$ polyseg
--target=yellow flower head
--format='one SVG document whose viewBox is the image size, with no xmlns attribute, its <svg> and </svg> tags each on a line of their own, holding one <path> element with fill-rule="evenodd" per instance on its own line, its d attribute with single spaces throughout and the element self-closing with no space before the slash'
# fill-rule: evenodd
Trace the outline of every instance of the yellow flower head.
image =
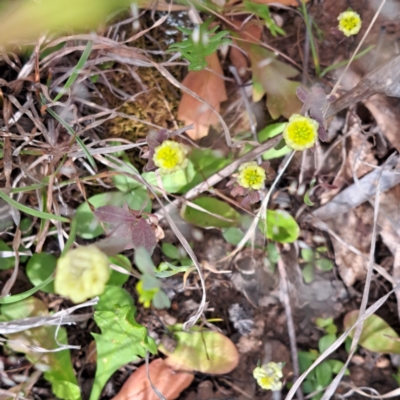
<svg viewBox="0 0 400 400">
<path fill-rule="evenodd" d="M 349 11 L 342 12 L 337 18 L 339 22 L 338 29 L 344 33 L 344 35 L 348 37 L 352 35 L 356 35 L 359 32 L 361 28 L 362 22 L 361 18 L 359 14 L 351 10 L 347 10 Z"/>
<path fill-rule="evenodd" d="M 154 153 L 153 159 L 154 163 L 160 170 L 161 174 L 166 175 L 181 169 L 185 168 L 187 164 L 187 160 L 186 155 L 188 151 L 186 146 L 174 141 L 169 140 L 165 140 L 161 145 L 155 148 Z"/>
<path fill-rule="evenodd" d="M 281 379 L 283 376 L 282 370 L 283 366 L 283 363 L 270 362 L 260 367 L 256 367 L 253 372 L 253 375 L 257 382 L 260 387 L 266 390 L 271 390 L 276 391 L 282 389 L 282 384 Z"/>
<path fill-rule="evenodd" d="M 297 114 L 293 114 L 290 118 L 288 123 L 287 123 L 283 132 L 283 137 L 285 141 L 287 146 L 295 150 L 304 150 L 312 147 L 315 143 L 317 139 L 318 135 L 318 130 L 319 126 L 318 122 L 308 117 Z"/>
<path fill-rule="evenodd" d="M 257 190 L 261 189 L 264 182 L 266 178 L 266 172 L 262 167 L 258 166 L 257 162 L 248 162 L 242 164 L 239 168 L 239 173 L 237 181 L 242 187 Z"/>
<path fill-rule="evenodd" d="M 103 293 L 110 274 L 109 269 L 109 261 L 107 255 L 100 250 L 93 244 L 88 246 L 82 246 L 69 251 L 57 261 L 56 275 L 54 284 L 55 292 L 70 299 L 75 303 L 80 303 L 88 299 Z"/>
</svg>

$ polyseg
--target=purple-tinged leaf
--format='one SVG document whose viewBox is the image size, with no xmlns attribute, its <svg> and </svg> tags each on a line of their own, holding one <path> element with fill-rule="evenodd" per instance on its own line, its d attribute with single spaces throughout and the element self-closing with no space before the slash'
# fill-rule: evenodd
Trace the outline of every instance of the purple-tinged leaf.
<svg viewBox="0 0 400 400">
<path fill-rule="evenodd" d="M 154 232 L 150 225 L 149 225 L 145 219 L 141 218 L 136 224 L 133 229 L 131 238 L 132 240 L 132 244 L 134 249 L 139 249 L 137 248 L 142 247 L 150 253 L 148 254 L 152 254 L 156 245 L 156 237 Z"/>
<path fill-rule="evenodd" d="M 231 195 L 234 197 L 239 196 L 244 196 L 247 190 L 238 184 L 236 184 L 231 191 Z"/>
<path fill-rule="evenodd" d="M 108 256 L 113 256 L 118 254 L 127 249 L 132 248 L 132 245 L 130 245 L 130 239 L 127 237 L 117 237 L 112 236 L 102 239 L 94 243 L 94 244 Z"/>
<path fill-rule="evenodd" d="M 307 89 L 301 86 L 300 86 L 296 88 L 296 92 L 297 96 L 302 103 L 305 103 L 308 95 L 308 93 Z"/>
<path fill-rule="evenodd" d="M 254 204 L 259 202 L 261 198 L 259 192 L 255 190 L 250 190 L 248 194 L 248 197 L 251 204 Z"/>
<path fill-rule="evenodd" d="M 100 221 L 115 225 L 123 224 L 136 221 L 136 216 L 130 213 L 127 205 L 125 204 L 122 208 L 115 206 L 105 206 L 95 209 L 94 214 Z"/>
</svg>

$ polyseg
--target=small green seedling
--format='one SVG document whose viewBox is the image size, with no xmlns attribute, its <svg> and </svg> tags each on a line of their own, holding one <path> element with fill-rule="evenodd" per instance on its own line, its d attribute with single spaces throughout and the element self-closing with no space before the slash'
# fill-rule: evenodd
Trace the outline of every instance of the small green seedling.
<svg viewBox="0 0 400 400">
<path fill-rule="evenodd" d="M 162 285 L 161 281 L 156 274 L 157 270 L 153 263 L 149 254 L 145 249 L 141 247 L 135 251 L 135 264 L 142 273 L 140 280 L 136 286 L 139 296 L 139 302 L 144 304 L 146 308 L 150 307 L 151 302 L 157 309 L 169 308 L 171 306 L 171 302 L 161 287 Z"/>
<path fill-rule="evenodd" d="M 245 1 L 244 3 L 245 11 L 252 13 L 256 15 L 264 20 L 267 28 L 270 30 L 271 34 L 275 37 L 279 34 L 283 36 L 287 33 L 277 25 L 271 16 L 270 11 L 268 5 L 262 4 L 257 4 L 250 1 Z"/>
<path fill-rule="evenodd" d="M 177 27 L 181 32 L 189 36 L 189 37 L 180 43 L 174 43 L 169 47 L 168 51 L 179 51 L 182 57 L 190 62 L 188 69 L 191 71 L 199 71 L 207 67 L 207 62 L 205 57 L 215 52 L 219 47 L 230 44 L 231 40 L 224 37 L 230 33 L 227 31 L 221 31 L 215 34 L 219 26 L 216 26 L 209 30 L 208 29 L 213 19 L 208 19 L 207 21 L 195 27 L 193 31 L 187 28 Z"/>
<path fill-rule="evenodd" d="M 332 261 L 326 258 L 321 255 L 327 251 L 326 247 L 322 246 L 314 250 L 310 248 L 305 248 L 301 250 L 301 256 L 304 261 L 304 266 L 302 270 L 303 278 L 305 283 L 309 283 L 313 281 L 315 274 L 315 268 L 323 272 L 327 272 L 332 270 L 333 266 Z"/>
<path fill-rule="evenodd" d="M 192 266 L 193 264 L 192 260 L 187 256 L 187 254 L 183 248 L 179 248 L 169 243 L 164 242 L 161 247 L 161 249 L 164 255 L 170 259 L 171 259 L 171 262 L 163 263 L 161 263 L 159 267 L 163 264 L 171 265 L 172 264 L 173 266 L 180 265 L 184 267 L 188 266 Z M 163 270 L 165 271 L 166 270 L 163 266 Z M 168 275 L 171 276 L 173 275 Z"/>
<path fill-rule="evenodd" d="M 320 391 L 312 397 L 311 400 L 318 400 L 322 398 L 324 388 L 332 382 L 334 376 L 340 371 L 344 364 L 341 360 L 327 359 L 321 363 L 307 375 L 307 377 L 303 384 L 303 390 L 305 394 L 307 394 Z M 316 325 L 327 333 L 320 338 L 318 345 L 319 350 L 311 349 L 308 351 L 302 351 L 298 352 L 300 372 L 302 373 L 306 371 L 319 356 L 321 354 L 335 342 L 337 338 L 336 334 L 337 328 L 332 318 L 322 319 L 324 318 L 317 318 Z M 347 369 L 344 375 L 349 375 L 350 373 Z"/>
</svg>

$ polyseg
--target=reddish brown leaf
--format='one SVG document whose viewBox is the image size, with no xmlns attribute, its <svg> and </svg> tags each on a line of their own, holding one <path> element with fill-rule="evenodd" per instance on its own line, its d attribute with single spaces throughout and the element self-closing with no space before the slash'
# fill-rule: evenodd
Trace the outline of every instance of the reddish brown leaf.
<svg viewBox="0 0 400 400">
<path fill-rule="evenodd" d="M 134 249 L 141 247 L 145 248 L 151 255 L 156 245 L 156 238 L 155 233 L 148 223 L 145 219 L 141 218 L 132 229 L 132 244 Z"/>
<path fill-rule="evenodd" d="M 214 53 L 206 57 L 209 69 L 213 71 L 204 70 L 200 71 L 190 71 L 182 83 L 186 87 L 194 92 L 213 107 L 219 112 L 220 108 L 220 103 L 228 99 L 227 97 L 223 78 L 222 80 L 223 72 L 217 54 Z M 194 141 L 207 135 L 210 125 L 218 123 L 218 117 L 208 106 L 186 93 L 183 93 L 181 101 L 179 105 L 178 114 L 178 119 L 184 121 L 186 125 L 193 124 L 195 128 L 186 132 Z"/>
<path fill-rule="evenodd" d="M 194 379 L 194 375 L 186 372 L 176 372 L 171 368 L 161 359 L 155 359 L 149 365 L 149 375 L 153 384 L 164 396 L 168 400 L 177 399 L 181 392 L 189 386 Z M 120 391 L 112 400 L 159 400 L 159 398 L 152 388 L 146 373 L 146 365 L 142 365 L 130 376 L 123 386 Z"/>
<path fill-rule="evenodd" d="M 95 216 L 101 221 L 107 223 L 116 225 L 119 224 L 124 224 L 130 222 L 136 221 L 136 217 L 129 212 L 127 205 L 122 206 L 124 207 L 108 206 L 103 206 L 96 209 L 94 211 Z"/>
</svg>

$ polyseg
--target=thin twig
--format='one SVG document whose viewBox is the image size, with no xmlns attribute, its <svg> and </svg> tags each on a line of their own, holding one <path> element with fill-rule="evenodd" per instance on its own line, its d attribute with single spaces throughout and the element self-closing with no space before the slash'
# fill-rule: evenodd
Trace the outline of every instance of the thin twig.
<svg viewBox="0 0 400 400">
<path fill-rule="evenodd" d="M 296 336 L 293 319 L 290 302 L 290 298 L 288 284 L 288 278 L 286 272 L 284 262 L 281 256 L 278 260 L 278 269 L 280 277 L 280 286 L 281 300 L 284 305 L 288 331 L 290 346 L 293 369 L 293 383 L 297 380 L 300 374 L 299 366 L 297 349 Z M 299 400 L 303 400 L 303 394 L 300 388 L 297 391 L 297 397 Z"/>
</svg>

